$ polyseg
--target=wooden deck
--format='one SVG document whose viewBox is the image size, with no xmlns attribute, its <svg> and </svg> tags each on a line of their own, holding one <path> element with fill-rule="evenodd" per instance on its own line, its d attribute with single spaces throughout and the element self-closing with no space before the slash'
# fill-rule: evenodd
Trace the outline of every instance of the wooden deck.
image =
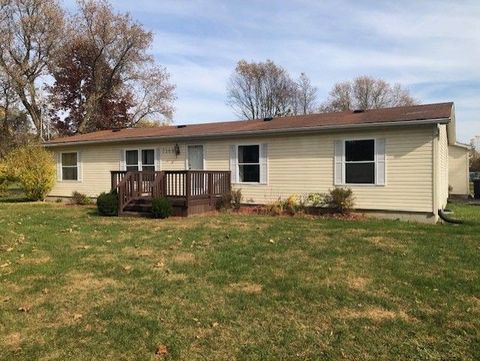
<svg viewBox="0 0 480 361">
<path fill-rule="evenodd" d="M 111 171 L 111 184 L 112 190 L 116 190 L 118 195 L 118 214 L 122 215 L 138 213 L 148 213 L 151 208 L 151 199 L 159 197 L 166 197 L 171 202 L 175 216 L 186 216 L 214 210 L 223 195 L 227 194 L 231 189 L 230 171 L 189 171 L 158 171 L 154 172 L 140 171 Z"/>
</svg>

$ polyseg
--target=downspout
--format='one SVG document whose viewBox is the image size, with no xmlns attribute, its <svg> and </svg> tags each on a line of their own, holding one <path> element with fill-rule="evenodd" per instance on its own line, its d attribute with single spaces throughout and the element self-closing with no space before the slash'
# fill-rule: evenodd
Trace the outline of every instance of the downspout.
<svg viewBox="0 0 480 361">
<path fill-rule="evenodd" d="M 438 216 L 437 209 L 438 211 L 437 202 L 437 181 L 438 163 L 437 159 L 438 149 L 438 126 L 434 126 L 432 134 L 432 213 L 437 221 L 437 214 Z"/>
<path fill-rule="evenodd" d="M 440 218 L 444 221 L 448 223 L 459 224 L 463 224 L 464 222 L 464 221 L 448 217 L 443 209 L 438 209 L 438 214 Z"/>
</svg>

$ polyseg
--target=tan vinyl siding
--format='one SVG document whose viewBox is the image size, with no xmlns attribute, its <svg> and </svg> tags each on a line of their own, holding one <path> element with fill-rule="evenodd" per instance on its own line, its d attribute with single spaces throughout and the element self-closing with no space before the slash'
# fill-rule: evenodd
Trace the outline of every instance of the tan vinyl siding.
<svg viewBox="0 0 480 361">
<path fill-rule="evenodd" d="M 204 145 L 205 164 L 207 170 L 229 170 L 230 144 L 267 144 L 268 166 L 268 184 L 237 184 L 233 187 L 241 188 L 245 201 L 258 204 L 273 202 L 280 197 L 285 198 L 292 194 L 304 194 L 312 192 L 325 192 L 334 187 L 334 139 L 371 138 L 381 138 L 386 140 L 386 186 L 367 185 L 359 186 L 351 185 L 356 198 L 356 207 L 363 209 L 401 211 L 432 212 L 432 179 L 433 169 L 432 154 L 433 126 L 423 126 L 413 128 L 391 128 L 387 130 L 326 133 L 319 134 L 237 138 L 217 140 L 190 143 Z M 52 192 L 52 196 L 70 196 L 74 189 L 93 197 L 110 188 L 110 170 L 118 170 L 122 145 L 94 145 L 90 146 L 69 147 L 72 151 L 80 150 L 82 154 L 83 182 L 58 182 Z M 174 144 L 151 144 L 151 148 L 160 147 L 161 170 L 174 170 L 185 169 L 186 143 L 179 143 L 181 153 L 177 157 L 172 151 Z M 141 147 L 147 149 L 148 143 L 127 146 L 129 148 Z"/>
<path fill-rule="evenodd" d="M 449 155 L 449 161 L 448 165 L 449 175 L 449 185 L 452 187 L 451 194 L 456 195 L 468 195 L 470 191 L 469 190 L 469 154 L 468 149 L 454 145 L 448 147 Z"/>
<path fill-rule="evenodd" d="M 437 157 L 438 161 L 438 167 L 436 184 L 437 188 L 437 208 L 443 208 L 446 206 L 448 198 L 449 174 L 448 170 L 449 168 L 448 162 L 449 158 L 448 153 L 448 141 L 446 125 L 438 125 L 438 147 L 437 145 L 438 153 Z"/>
<path fill-rule="evenodd" d="M 311 192 L 325 192 L 334 187 L 333 176 L 334 139 L 369 138 L 386 138 L 386 186 L 362 185 L 350 185 L 356 197 L 356 207 L 365 209 L 400 210 L 408 211 L 431 212 L 432 198 L 432 127 L 406 130 L 340 133 L 252 139 L 253 138 L 208 143 L 207 154 L 209 169 L 228 169 L 229 165 L 225 155 L 230 144 L 253 143 L 268 143 L 268 185 L 239 184 L 234 186 L 242 189 L 245 200 L 255 203 L 271 203 L 279 198 L 285 198 L 292 194 L 305 194 Z"/>
<path fill-rule="evenodd" d="M 184 150 L 181 147 L 181 152 L 180 156 L 176 157 L 174 151 L 174 144 L 141 143 L 124 145 L 119 144 L 89 145 L 75 147 L 55 148 L 56 154 L 65 151 L 79 151 L 82 165 L 82 181 L 57 181 L 54 187 L 50 193 L 51 197 L 70 197 L 73 191 L 78 191 L 92 197 L 95 197 L 102 192 L 110 190 L 111 182 L 110 170 L 120 170 L 121 152 L 125 149 L 160 149 L 160 165 L 161 169 L 177 170 L 183 170 L 185 166 Z"/>
</svg>

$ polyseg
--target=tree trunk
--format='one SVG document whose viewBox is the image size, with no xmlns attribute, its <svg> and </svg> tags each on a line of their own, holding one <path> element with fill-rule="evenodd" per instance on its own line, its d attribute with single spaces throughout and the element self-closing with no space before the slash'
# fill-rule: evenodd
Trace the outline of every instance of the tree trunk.
<svg viewBox="0 0 480 361">
<path fill-rule="evenodd" d="M 41 111 L 34 100 L 31 102 L 28 100 L 24 92 L 21 92 L 19 95 L 21 101 L 25 108 L 28 112 L 31 118 L 32 122 L 36 129 L 37 135 L 40 139 L 43 139 L 42 134 L 42 128 Z"/>
</svg>

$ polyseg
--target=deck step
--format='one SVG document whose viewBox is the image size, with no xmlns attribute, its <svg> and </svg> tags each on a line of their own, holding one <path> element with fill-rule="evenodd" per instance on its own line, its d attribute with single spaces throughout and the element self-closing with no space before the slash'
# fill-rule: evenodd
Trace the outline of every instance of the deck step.
<svg viewBox="0 0 480 361">
<path fill-rule="evenodd" d="M 151 217 L 151 213 L 149 212 L 143 212 L 129 211 L 125 211 L 121 213 L 120 216 L 131 217 L 139 217 L 146 218 Z"/>
<path fill-rule="evenodd" d="M 152 209 L 152 205 L 150 204 L 133 204 L 131 203 L 124 208 L 125 211 L 130 211 L 137 212 L 150 213 Z"/>
</svg>

